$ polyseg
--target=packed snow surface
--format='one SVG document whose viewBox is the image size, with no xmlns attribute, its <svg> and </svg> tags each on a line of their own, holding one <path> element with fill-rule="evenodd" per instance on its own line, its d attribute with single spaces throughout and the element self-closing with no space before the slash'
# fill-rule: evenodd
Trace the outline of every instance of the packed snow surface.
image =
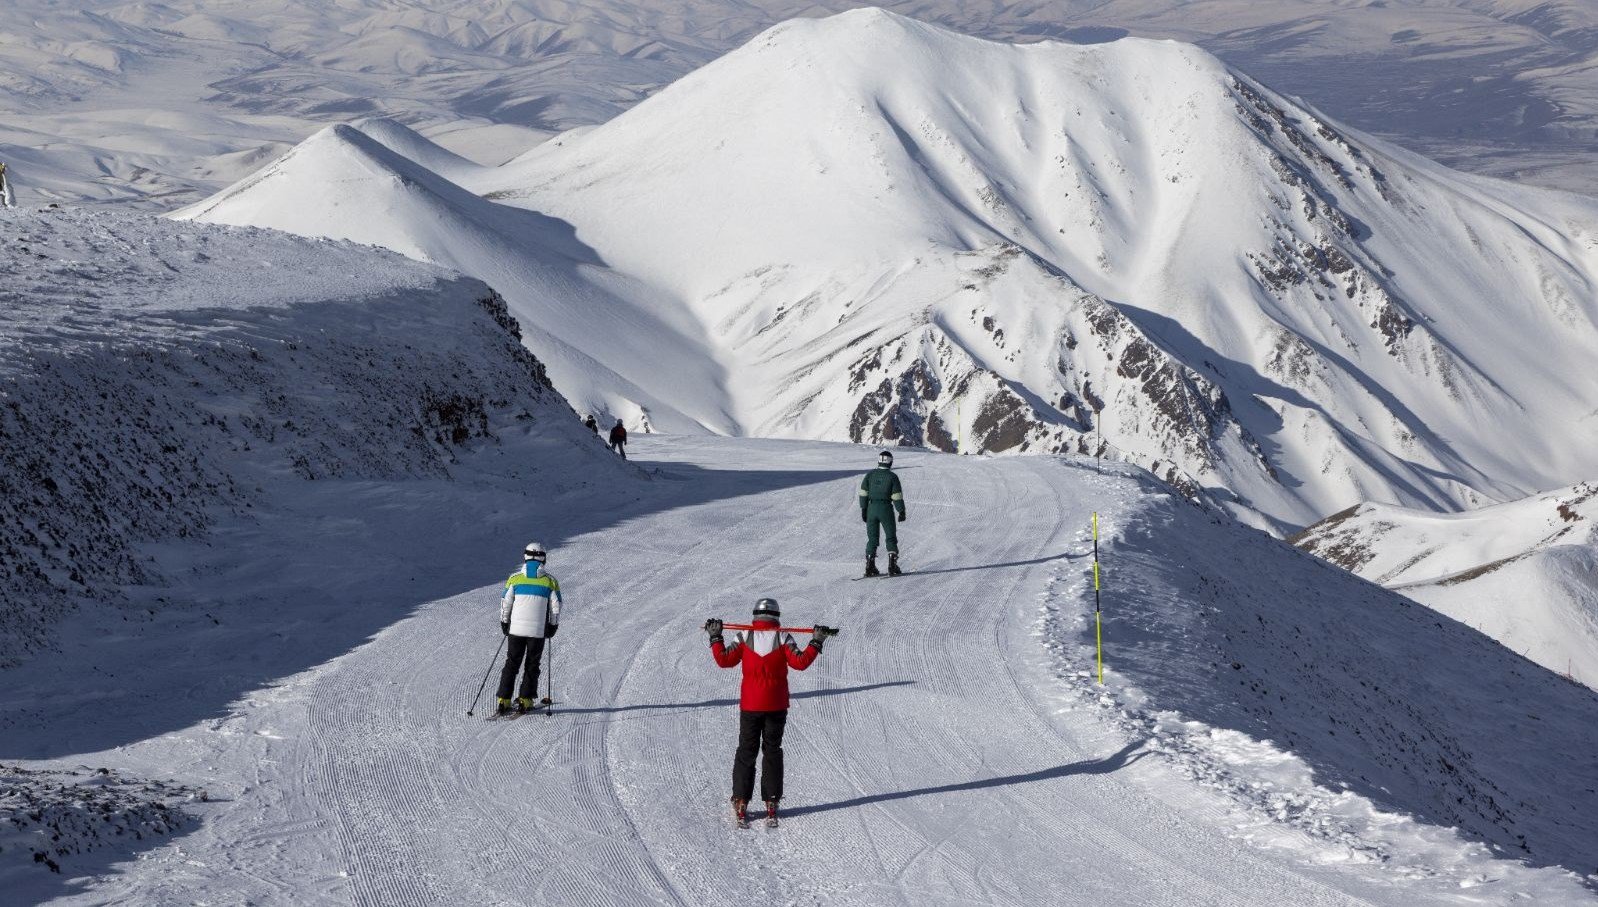
<svg viewBox="0 0 1598 907">
<path fill-rule="evenodd" d="M 1292 539 L 1299 547 L 1471 625 L 1544 666 L 1598 688 L 1598 488 L 1589 482 L 1516 501 L 1457 514 L 1438 514 L 1379 504 L 1363 504 L 1308 528 Z"/>
<path fill-rule="evenodd" d="M 185 591 L 208 599 L 219 622 L 71 641 L 62 661 L 40 659 L 0 675 L 6 760 L 34 769 L 100 764 L 208 792 L 211 801 L 184 804 L 202 824 L 179 838 L 137 841 L 138 858 L 62 858 L 59 876 L 28 861 L 6 871 L 7 891 L 63 902 L 720 904 L 825 900 L 837 904 L 1061 903 L 1262 905 L 1592 903 L 1580 880 L 1598 837 L 1598 804 L 1578 780 L 1593 776 L 1598 699 L 1468 629 L 1180 499 L 1145 474 L 1052 457 L 976 458 L 907 452 L 898 459 L 910 506 L 901 537 L 910 576 L 861 582 L 855 487 L 872 451 L 844 444 L 650 436 L 632 444 L 634 471 L 604 472 L 576 451 L 533 456 L 534 432 L 463 450 L 453 479 L 311 482 L 276 506 L 283 519 L 246 526 L 198 552 Z M 783 827 L 737 831 L 726 803 L 739 678 L 712 665 L 700 624 L 708 617 L 743 618 L 758 596 L 776 597 L 790 622 L 842 627 L 810 671 L 794 675 Z M 536 536 L 571 599 L 549 665 L 555 712 L 497 724 L 463 714 L 497 649 L 500 580 Z M 1099 512 L 1107 684 L 1093 683 L 1090 519 Z M 315 557 L 278 557 L 314 535 Z M 93 685 L 68 683 L 84 663 L 98 666 Z"/>
<path fill-rule="evenodd" d="M 1130 460 L 1260 526 L 1295 529 L 1365 499 L 1445 511 L 1516 498 L 1598 472 L 1598 373 L 1578 366 L 1598 355 L 1598 202 L 1462 175 L 1346 129 L 1236 73 L 1195 46 L 1131 39 L 1096 45 L 990 43 L 877 10 L 782 24 L 599 127 L 554 139 L 499 167 L 451 168 L 451 181 L 423 165 L 442 152 L 390 122 L 330 127 L 270 166 L 180 216 L 375 243 L 477 275 L 504 293 L 559 389 L 578 407 L 669 430 L 847 440 L 968 451 L 1074 451 Z"/>
<path fill-rule="evenodd" d="M 92 199 L 164 207 L 193 201 L 239 178 L 322 126 L 360 116 L 394 116 L 478 160 L 496 164 L 550 133 L 603 121 L 785 18 L 826 15 L 867 4 L 852 0 L 432 0 L 425 4 L 367 0 L 76 0 L 10 0 L 0 10 L 0 158 L 14 165 L 24 201 Z M 1007 4 L 941 0 L 884 0 L 881 5 L 967 33 L 1003 40 L 1100 42 L 1129 35 L 1197 42 L 1234 65 L 1345 120 L 1461 167 L 1590 193 L 1598 190 L 1590 144 L 1598 119 L 1598 15 L 1586 0 L 1386 0 L 1376 3 L 1317 0 L 1071 0 Z"/>
</svg>

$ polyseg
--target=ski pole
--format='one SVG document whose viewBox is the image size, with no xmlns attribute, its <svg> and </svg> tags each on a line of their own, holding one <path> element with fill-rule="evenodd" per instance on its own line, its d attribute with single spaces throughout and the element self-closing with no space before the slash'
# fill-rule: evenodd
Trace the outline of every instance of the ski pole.
<svg viewBox="0 0 1598 907">
<path fill-rule="evenodd" d="M 494 665 L 498 658 L 500 650 L 503 649 L 507 637 L 502 634 L 501 641 L 492 658 L 479 689 L 473 699 L 466 714 L 471 718 L 474 714 L 475 706 L 480 698 L 482 691 L 486 688 L 486 684 Z"/>
<path fill-rule="evenodd" d="M 554 700 L 553 675 L 553 640 L 550 638 L 546 640 L 546 658 L 547 662 L 546 667 L 546 672 L 548 679 L 548 707 L 546 711 L 546 717 L 552 716 Z"/>
<path fill-rule="evenodd" d="M 1098 556 L 1098 515 L 1094 511 L 1092 518 L 1093 552 L 1094 559 L 1093 568 L 1095 599 L 1095 628 L 1098 676 L 1099 684 L 1104 683 L 1103 675 L 1102 624 L 1100 601 L 1100 570 Z"/>
<path fill-rule="evenodd" d="M 779 632 L 814 634 L 816 629 L 809 627 L 778 627 L 774 628 L 758 626 L 750 624 L 737 624 L 723 623 L 723 629 L 730 630 L 751 630 L 762 629 L 769 630 L 774 629 Z M 834 628 L 828 628 L 832 631 L 827 635 L 836 635 L 838 631 Z"/>
</svg>

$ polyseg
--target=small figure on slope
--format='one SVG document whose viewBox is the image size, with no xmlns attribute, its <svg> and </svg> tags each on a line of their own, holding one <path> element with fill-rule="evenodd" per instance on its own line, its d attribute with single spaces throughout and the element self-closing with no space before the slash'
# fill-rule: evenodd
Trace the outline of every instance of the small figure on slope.
<svg viewBox="0 0 1598 907">
<path fill-rule="evenodd" d="M 626 459 L 625 447 L 627 439 L 627 432 L 621 419 L 617 419 L 616 423 L 609 432 L 609 446 L 624 459 Z"/>
<path fill-rule="evenodd" d="M 15 198 L 11 183 L 7 173 L 7 166 L 2 162 L 0 162 L 0 206 L 7 208 L 15 207 Z"/>
<path fill-rule="evenodd" d="M 783 738 L 789 710 L 788 669 L 806 670 L 821 652 L 824 637 L 836 631 L 817 625 L 809 644 L 800 651 L 791 634 L 780 629 L 778 603 L 773 599 L 761 598 L 755 607 L 752 628 L 737 634 L 730 646 L 723 641 L 723 621 L 714 617 L 705 623 L 715 663 L 724 669 L 742 665 L 739 738 L 733 766 L 731 801 L 738 826 L 747 827 L 747 806 L 753 795 L 756 753 L 764 752 L 760 775 L 761 793 L 767 809 L 766 826 L 776 827 L 778 806 L 783 794 Z"/>
<path fill-rule="evenodd" d="M 898 522 L 906 519 L 905 503 L 899 478 L 892 470 L 893 454 L 884 449 L 879 455 L 879 465 L 863 477 L 858 493 L 862 517 L 867 526 L 867 539 L 865 576 L 880 576 L 875 560 L 879 539 L 879 531 L 886 536 L 886 547 L 889 554 L 888 573 L 895 576 L 903 573 L 898 563 L 898 543 L 894 517 L 896 512 Z"/>
<path fill-rule="evenodd" d="M 524 567 L 507 579 L 500 610 L 501 630 L 508 637 L 507 654 L 497 692 L 495 717 L 510 713 L 523 714 L 534 707 L 545 640 L 554 636 L 557 632 L 563 605 L 563 597 L 558 580 L 545 570 L 547 554 L 542 545 L 536 542 L 527 544 L 524 553 Z M 513 702 L 511 698 L 519 669 L 522 675 L 519 695 Z"/>
<path fill-rule="evenodd" d="M 594 415 L 590 414 L 585 417 L 583 424 L 597 436 L 599 431 L 596 418 Z"/>
</svg>

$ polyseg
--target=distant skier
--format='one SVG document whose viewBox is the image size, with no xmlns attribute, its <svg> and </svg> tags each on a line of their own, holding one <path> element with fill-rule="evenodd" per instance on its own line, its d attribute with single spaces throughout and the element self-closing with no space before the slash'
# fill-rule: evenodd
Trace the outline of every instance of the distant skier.
<svg viewBox="0 0 1598 907">
<path fill-rule="evenodd" d="M 867 523 L 867 540 L 865 577 L 880 576 L 875 559 L 879 541 L 879 531 L 886 536 L 886 547 L 889 554 L 888 573 L 894 576 L 901 575 L 902 571 L 898 563 L 898 546 L 894 515 L 901 522 L 906 519 L 906 510 L 900 480 L 892 470 L 893 454 L 885 449 L 879 453 L 879 466 L 863 477 L 858 494 L 863 522 Z"/>
<path fill-rule="evenodd" d="M 627 440 L 627 432 L 621 419 L 617 419 L 616 423 L 609 432 L 609 442 L 610 448 L 619 454 L 622 458 L 626 459 L 625 447 Z"/>
<path fill-rule="evenodd" d="M 822 651 L 823 638 L 837 631 L 816 625 L 811 641 L 800 651 L 791 634 L 779 630 L 780 612 L 776 599 L 761 598 L 753 611 L 753 629 L 737 633 L 731 646 L 724 644 L 722 620 L 712 617 L 705 625 L 715 663 L 724 669 L 742 665 L 739 738 L 732 773 L 732 807 L 739 827 L 747 827 L 747 806 L 753 794 L 756 754 L 762 750 L 761 791 L 767 810 L 766 825 L 776 826 L 778 805 L 783 795 L 783 739 L 789 708 L 788 669 L 806 670 Z"/>
<path fill-rule="evenodd" d="M 495 716 L 501 716 L 511 712 L 523 714 L 534 707 L 545 640 L 556 635 L 563 605 L 563 597 L 558 580 L 544 569 L 548 554 L 540 543 L 527 544 L 524 553 L 524 567 L 507 579 L 500 609 L 501 631 L 508 637 L 507 654 L 497 692 Z M 511 698 L 519 669 L 522 675 L 519 695 L 513 702 Z"/>
<path fill-rule="evenodd" d="M 583 424 L 593 432 L 597 436 L 599 432 L 597 421 L 594 415 L 590 414 L 586 416 Z"/>
</svg>

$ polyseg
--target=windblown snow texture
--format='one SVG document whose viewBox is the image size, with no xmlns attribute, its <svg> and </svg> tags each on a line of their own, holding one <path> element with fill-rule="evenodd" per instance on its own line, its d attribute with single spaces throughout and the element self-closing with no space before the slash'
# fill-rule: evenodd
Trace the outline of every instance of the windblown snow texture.
<svg viewBox="0 0 1598 907">
<path fill-rule="evenodd" d="M 941 450 L 1099 453 L 1131 461 L 1257 525 L 1293 529 L 1367 498 L 1447 511 L 1520 496 L 1598 472 L 1598 447 L 1580 442 L 1598 394 L 1598 373 L 1571 365 L 1598 357 L 1598 203 L 1460 175 L 1347 129 L 1229 69 L 1196 47 L 1131 39 L 1094 46 L 993 44 L 875 10 L 780 25 L 601 126 L 550 141 L 500 168 L 454 169 L 463 194 L 355 129 L 331 132 L 183 216 L 358 239 L 460 267 L 499 288 L 528 327 L 528 342 L 575 405 L 682 430 L 924 446 Z M 531 211 L 539 224 L 507 233 L 504 225 Z M 357 154 L 369 161 L 359 175 L 339 177 Z"/>
<path fill-rule="evenodd" d="M 233 525 L 294 483 L 334 478 L 447 477 L 458 449 L 490 438 L 517 419 L 548 419 L 557 434 L 575 426 L 535 360 L 523 347 L 502 300 L 486 286 L 381 252 L 265 232 L 186 225 L 139 216 L 46 210 L 4 213 L 6 285 L 0 296 L 0 551 L 0 664 L 48 648 L 52 627 L 85 608 L 98 614 L 121 608 L 126 621 L 147 618 L 121 594 L 124 587 L 159 587 L 167 580 L 140 546 L 171 539 L 201 545 L 213 527 Z"/>
<path fill-rule="evenodd" d="M 31 868 L 62 874 L 62 864 L 106 848 L 121 852 L 134 842 L 193 830 L 193 817 L 182 809 L 185 803 L 205 798 L 203 792 L 164 782 L 128 778 L 111 769 L 81 770 L 35 770 L 0 764 L 0 880 L 12 882 Z"/>
</svg>

